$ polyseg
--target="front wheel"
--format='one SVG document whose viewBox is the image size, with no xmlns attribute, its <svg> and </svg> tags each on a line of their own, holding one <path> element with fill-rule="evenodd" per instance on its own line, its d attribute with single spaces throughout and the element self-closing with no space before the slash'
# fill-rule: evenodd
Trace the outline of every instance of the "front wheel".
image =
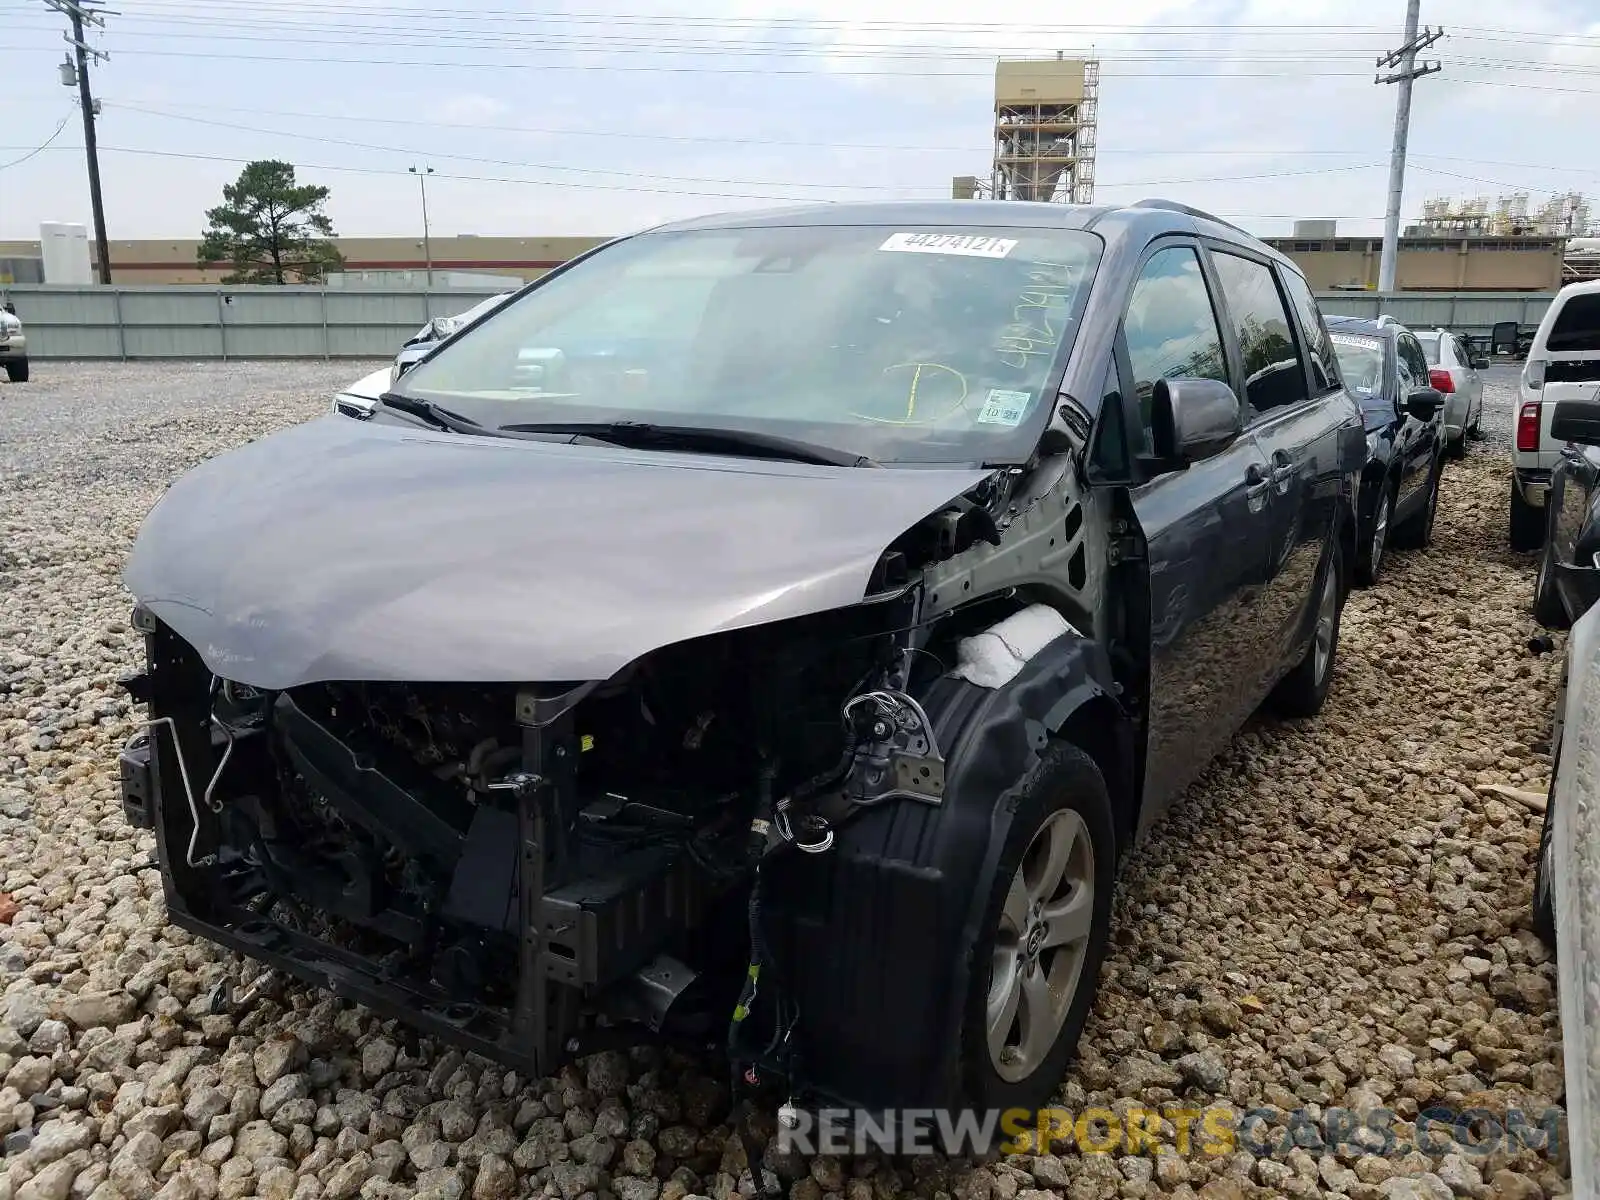
<svg viewBox="0 0 1600 1200">
<path fill-rule="evenodd" d="M 1361 587 L 1369 586 L 1376 582 L 1388 543 L 1392 505 L 1392 491 L 1386 481 L 1380 485 L 1381 489 L 1368 537 L 1364 540 L 1357 559 L 1355 574 L 1356 581 Z"/>
<path fill-rule="evenodd" d="M 1550 629 L 1566 629 L 1571 624 L 1555 587 L 1554 546 L 1547 537 L 1541 556 L 1535 583 L 1532 612 L 1535 619 L 1541 626 Z"/>
<path fill-rule="evenodd" d="M 1281 715 L 1293 718 L 1314 717 L 1324 705 L 1330 688 L 1337 650 L 1344 594 L 1341 584 L 1343 566 L 1339 544 L 1336 538 L 1330 545 L 1329 559 L 1320 581 L 1312 641 L 1303 658 L 1277 686 L 1268 698 L 1268 706 Z"/>
<path fill-rule="evenodd" d="M 25 359 L 12 360 L 5 363 L 5 367 L 9 381 L 13 383 L 21 383 L 29 381 L 29 360 Z"/>
<path fill-rule="evenodd" d="M 1553 855 L 1554 787 L 1552 783 L 1543 818 L 1535 870 L 1531 911 L 1533 930 L 1543 943 L 1553 950 L 1556 945 L 1556 937 L 1552 874 L 1554 870 Z"/>
<path fill-rule="evenodd" d="M 1086 1022 L 1108 938 L 1116 853 L 1110 797 L 1103 775 L 1087 753 L 1068 742 L 1052 740 L 1018 790 L 1013 817 L 991 887 L 978 942 L 972 949 L 969 991 L 962 1035 L 962 1068 L 970 1103 L 984 1109 L 1022 1108 L 1032 1112 L 1045 1105 L 1060 1082 Z"/>
</svg>

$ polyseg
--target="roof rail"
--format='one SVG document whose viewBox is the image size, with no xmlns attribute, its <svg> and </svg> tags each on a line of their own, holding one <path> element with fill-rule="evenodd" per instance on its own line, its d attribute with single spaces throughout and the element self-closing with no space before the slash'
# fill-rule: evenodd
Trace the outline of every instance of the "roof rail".
<svg viewBox="0 0 1600 1200">
<path fill-rule="evenodd" d="M 1176 202 L 1158 198 L 1149 198 L 1134 203 L 1131 207 L 1177 212 L 1196 218 L 1205 220 L 1234 230 L 1249 237 L 1255 237 L 1234 223 L 1222 219 L 1209 212 Z"/>
</svg>

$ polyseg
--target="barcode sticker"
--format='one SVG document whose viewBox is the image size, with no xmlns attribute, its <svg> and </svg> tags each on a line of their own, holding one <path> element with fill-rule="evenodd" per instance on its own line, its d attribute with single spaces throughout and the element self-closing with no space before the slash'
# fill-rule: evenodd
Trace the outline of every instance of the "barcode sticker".
<svg viewBox="0 0 1600 1200">
<path fill-rule="evenodd" d="M 958 255 L 999 259 L 1007 257 L 1017 244 L 1016 239 L 960 234 L 897 232 L 889 237 L 880 247 L 880 251 Z"/>
</svg>

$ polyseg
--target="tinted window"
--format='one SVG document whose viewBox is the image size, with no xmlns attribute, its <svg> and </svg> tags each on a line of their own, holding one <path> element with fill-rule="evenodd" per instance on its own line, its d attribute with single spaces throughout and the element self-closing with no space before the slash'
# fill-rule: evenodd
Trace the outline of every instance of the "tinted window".
<svg viewBox="0 0 1600 1200">
<path fill-rule="evenodd" d="M 1284 286 L 1295 309 L 1304 335 L 1306 352 L 1310 368 L 1313 388 L 1319 393 L 1337 385 L 1338 377 L 1335 368 L 1335 354 L 1328 337 L 1320 311 L 1305 280 L 1297 272 L 1282 271 Z"/>
<path fill-rule="evenodd" d="M 1600 294 L 1583 294 L 1570 296 L 1558 311 L 1547 340 L 1547 351 L 1600 351 Z"/>
<path fill-rule="evenodd" d="M 1154 382 L 1163 378 L 1202 378 L 1230 382 L 1217 319 L 1196 252 L 1190 247 L 1170 247 L 1152 254 L 1135 285 L 1124 320 L 1124 329 L 1144 431 L 1144 445 L 1147 449 Z"/>
<path fill-rule="evenodd" d="M 1307 399 L 1305 373 L 1296 349 L 1287 311 L 1269 266 L 1224 253 L 1214 253 L 1213 258 L 1243 356 L 1246 381 L 1246 399 L 1259 413 Z"/>
<path fill-rule="evenodd" d="M 1403 379 L 1409 378 L 1409 387 L 1425 387 L 1429 385 L 1429 373 L 1428 362 L 1416 338 L 1408 333 L 1399 337 L 1398 345 Z"/>
</svg>

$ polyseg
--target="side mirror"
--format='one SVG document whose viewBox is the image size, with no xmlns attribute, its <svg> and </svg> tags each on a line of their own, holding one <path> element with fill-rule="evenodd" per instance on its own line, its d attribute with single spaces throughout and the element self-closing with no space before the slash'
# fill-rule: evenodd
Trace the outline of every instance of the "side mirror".
<svg viewBox="0 0 1600 1200">
<path fill-rule="evenodd" d="M 1178 467 L 1201 461 L 1228 447 L 1243 431 L 1243 416 L 1239 399 L 1227 384 L 1208 379 L 1186 378 L 1156 380 L 1152 396 L 1152 438 L 1155 455 L 1165 464 Z"/>
<path fill-rule="evenodd" d="M 1412 390 L 1406 398 L 1404 408 L 1408 414 L 1422 421 L 1430 421 L 1445 404 L 1444 394 L 1431 387 L 1423 387 Z"/>
<path fill-rule="evenodd" d="M 1571 442 L 1586 445 L 1600 445 L 1600 401 L 1572 399 L 1559 401 L 1555 404 L 1551 426 L 1551 437 L 1557 442 Z"/>
<path fill-rule="evenodd" d="M 1478 355 L 1471 358 L 1470 363 L 1471 367 L 1475 370 L 1481 370 L 1489 368 L 1490 364 L 1490 359 L 1486 356 L 1482 355 Z"/>
</svg>

